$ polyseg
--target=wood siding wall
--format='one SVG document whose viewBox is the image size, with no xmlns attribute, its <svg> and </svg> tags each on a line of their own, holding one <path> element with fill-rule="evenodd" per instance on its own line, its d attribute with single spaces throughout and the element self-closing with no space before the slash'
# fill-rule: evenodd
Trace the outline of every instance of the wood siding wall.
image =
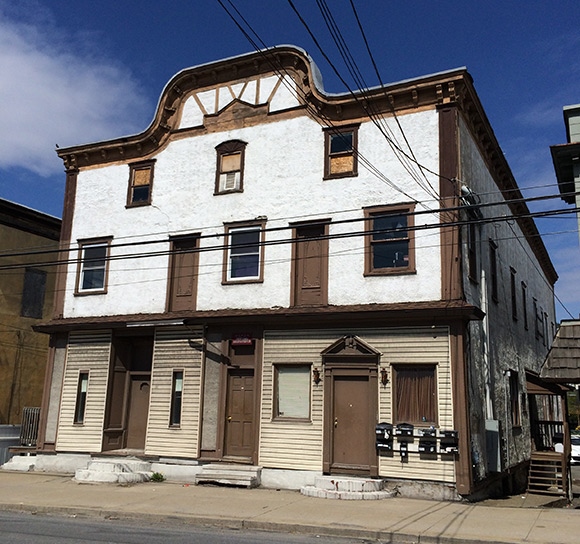
<svg viewBox="0 0 580 544">
<path fill-rule="evenodd" d="M 76 332 L 69 335 L 63 383 L 60 414 L 56 444 L 56 451 L 101 451 L 107 384 L 110 363 L 111 341 L 111 335 L 109 331 L 99 331 L 97 332 Z M 84 424 L 74 424 L 74 420 L 79 374 L 82 370 L 89 372 Z"/>
<path fill-rule="evenodd" d="M 344 335 L 356 335 L 382 353 L 380 367 L 389 370 L 390 380 L 386 386 L 379 385 L 377 421 L 392 422 L 392 379 L 390 365 L 400 363 L 437 364 L 438 417 L 440 428 L 453 429 L 453 404 L 451 384 L 449 332 L 446 327 L 432 328 L 386 329 L 347 329 L 304 331 L 265 331 L 261 413 L 259 463 L 263 466 L 294 469 L 322 471 L 324 390 L 322 381 L 317 385 L 311 382 L 311 422 L 273 421 L 274 385 L 273 365 L 284 363 L 309 363 L 322 370 L 321 351 Z M 408 463 L 402 464 L 396 451 L 392 457 L 381 456 L 379 462 L 379 474 L 383 476 L 435 481 L 454 482 L 454 458 L 421 459 L 417 453 L 410 453 Z"/>
<path fill-rule="evenodd" d="M 202 337 L 202 330 L 167 329 L 163 328 L 156 332 L 153 358 L 149 415 L 145 454 L 181 457 L 198 457 L 198 449 L 201 393 L 201 366 L 203 342 Z M 183 370 L 183 387 L 181 425 L 177 427 L 169 427 L 173 370 Z"/>
</svg>

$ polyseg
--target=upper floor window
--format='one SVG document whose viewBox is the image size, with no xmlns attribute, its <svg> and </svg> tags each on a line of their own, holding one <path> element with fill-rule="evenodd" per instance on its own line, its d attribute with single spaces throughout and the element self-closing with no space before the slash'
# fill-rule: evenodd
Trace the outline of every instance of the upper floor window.
<svg viewBox="0 0 580 544">
<path fill-rule="evenodd" d="M 497 251 L 497 244 L 493 240 L 489 240 L 489 247 L 490 269 L 491 296 L 491 297 L 494 302 L 498 302 L 498 274 Z"/>
<path fill-rule="evenodd" d="M 414 205 L 402 205 L 369 209 L 364 210 L 367 220 L 366 229 L 368 234 L 365 238 L 365 275 L 384 274 L 415 273 L 414 240 L 414 220 L 413 213 Z"/>
<path fill-rule="evenodd" d="M 154 160 L 149 160 L 129 165 L 130 169 L 129 184 L 127 202 L 127 207 L 146 205 L 151 204 L 151 199 L 153 179 Z"/>
<path fill-rule="evenodd" d="M 263 281 L 263 223 L 254 223 L 249 225 L 239 226 L 226 226 L 226 242 L 224 265 L 224 283 L 233 282 L 258 282 Z"/>
<path fill-rule="evenodd" d="M 241 192 L 243 188 L 244 159 L 246 143 L 239 140 L 233 140 L 222 143 L 216 147 L 217 156 L 216 177 L 215 194 L 219 194 L 233 192 Z"/>
<path fill-rule="evenodd" d="M 522 304 L 522 308 L 524 327 L 527 331 L 529 327 L 528 322 L 527 298 L 527 285 L 526 283 L 522 281 L 521 284 Z"/>
<path fill-rule="evenodd" d="M 477 227 L 474 221 L 470 221 L 467 227 L 468 271 L 468 278 L 474 282 L 478 282 L 478 274 L 479 272 L 478 267 L 477 244 Z"/>
<path fill-rule="evenodd" d="M 511 304 L 512 316 L 513 320 L 517 320 L 518 316 L 517 302 L 516 283 L 516 270 L 510 266 L 510 282 Z"/>
<path fill-rule="evenodd" d="M 106 292 L 110 239 L 95 241 L 84 241 L 79 243 L 79 247 L 80 260 L 77 273 L 76 294 L 93 293 L 102 293 Z"/>
<path fill-rule="evenodd" d="M 324 178 L 336 178 L 353 176 L 357 176 L 357 154 L 358 124 L 357 126 L 339 127 L 333 127 L 325 129 L 325 165 Z"/>
<path fill-rule="evenodd" d="M 25 271 L 21 304 L 21 309 L 20 316 L 39 319 L 44 315 L 43 314 L 47 275 L 45 271 L 28 267 Z"/>
</svg>

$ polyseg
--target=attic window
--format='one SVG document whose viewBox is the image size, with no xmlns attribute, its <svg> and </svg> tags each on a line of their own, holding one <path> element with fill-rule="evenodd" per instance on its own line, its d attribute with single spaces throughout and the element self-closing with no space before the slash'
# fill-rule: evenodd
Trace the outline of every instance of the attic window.
<svg viewBox="0 0 580 544">
<path fill-rule="evenodd" d="M 221 144 L 216 147 L 217 156 L 216 179 L 215 194 L 222 194 L 243 191 L 243 181 L 244 159 L 246 143 L 239 140 L 232 140 Z"/>
<path fill-rule="evenodd" d="M 141 206 L 151 204 L 151 197 L 152 189 L 154 160 L 149 160 L 129 165 L 130 169 L 129 184 L 127 202 L 127 207 Z"/>
</svg>

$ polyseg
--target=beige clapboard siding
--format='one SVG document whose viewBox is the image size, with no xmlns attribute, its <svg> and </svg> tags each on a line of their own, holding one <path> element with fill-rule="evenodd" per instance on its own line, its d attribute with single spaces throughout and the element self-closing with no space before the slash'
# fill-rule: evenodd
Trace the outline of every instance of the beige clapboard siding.
<svg viewBox="0 0 580 544">
<path fill-rule="evenodd" d="M 107 384 L 109 368 L 111 344 L 111 336 L 110 331 L 70 333 L 68 342 L 61 401 L 61 408 L 57 432 L 56 451 L 101 451 Z M 84 424 L 75 426 L 74 419 L 79 375 L 79 371 L 89 371 Z"/>
<path fill-rule="evenodd" d="M 156 330 L 152 369 L 150 403 L 145 453 L 153 455 L 160 455 L 180 457 L 198 457 L 198 445 L 201 381 L 202 339 L 202 329 L 191 330 L 181 328 Z M 173 370 L 183 370 L 183 381 L 181 424 L 179 428 L 170 428 L 169 424 Z"/>
<path fill-rule="evenodd" d="M 379 401 L 379 421 L 392 422 L 391 364 L 402 363 L 428 363 L 437 365 L 438 412 L 440 428 L 453 428 L 453 419 L 448 329 L 444 327 L 402 329 L 349 329 L 294 331 L 269 331 L 265 332 L 260 443 L 260 465 L 287 468 L 322 470 L 323 428 L 323 386 L 312 384 L 311 423 L 290 423 L 273 421 L 273 365 L 277 363 L 309 363 L 322 369 L 320 352 L 345 335 L 357 335 L 381 353 L 381 368 L 387 369 L 391 378 L 386 386 L 379 385 L 378 397 Z M 452 458 L 443 460 L 439 457 L 435 460 L 420 459 L 418 455 L 410 453 L 408 464 L 401 465 L 399 456 L 380 458 L 379 467 L 380 474 L 386 476 L 450 482 L 454 481 L 454 464 Z"/>
</svg>

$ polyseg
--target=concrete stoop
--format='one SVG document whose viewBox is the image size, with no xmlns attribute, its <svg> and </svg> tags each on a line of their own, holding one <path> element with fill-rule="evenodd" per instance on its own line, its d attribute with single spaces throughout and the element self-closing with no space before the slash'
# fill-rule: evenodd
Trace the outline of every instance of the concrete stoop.
<svg viewBox="0 0 580 544">
<path fill-rule="evenodd" d="M 202 466 L 200 471 L 195 475 L 195 484 L 207 483 L 240 487 L 252 488 L 260 486 L 261 482 L 261 467 L 248 465 L 243 465 L 215 463 L 211 463 Z"/>
<path fill-rule="evenodd" d="M 300 490 L 301 494 L 311 497 L 331 499 L 348 500 L 379 500 L 393 497 L 397 493 L 393 490 L 389 490 L 385 489 L 385 480 L 377 479 L 353 478 L 329 476 L 316 476 L 314 486 L 303 486 Z"/>
<path fill-rule="evenodd" d="M 106 459 L 94 459 L 89 462 L 86 469 L 76 469 L 74 479 L 79 482 L 84 483 L 110 483 L 131 484 L 145 482 L 150 480 L 152 474 L 150 462 L 128 458 L 108 458 Z"/>
</svg>

